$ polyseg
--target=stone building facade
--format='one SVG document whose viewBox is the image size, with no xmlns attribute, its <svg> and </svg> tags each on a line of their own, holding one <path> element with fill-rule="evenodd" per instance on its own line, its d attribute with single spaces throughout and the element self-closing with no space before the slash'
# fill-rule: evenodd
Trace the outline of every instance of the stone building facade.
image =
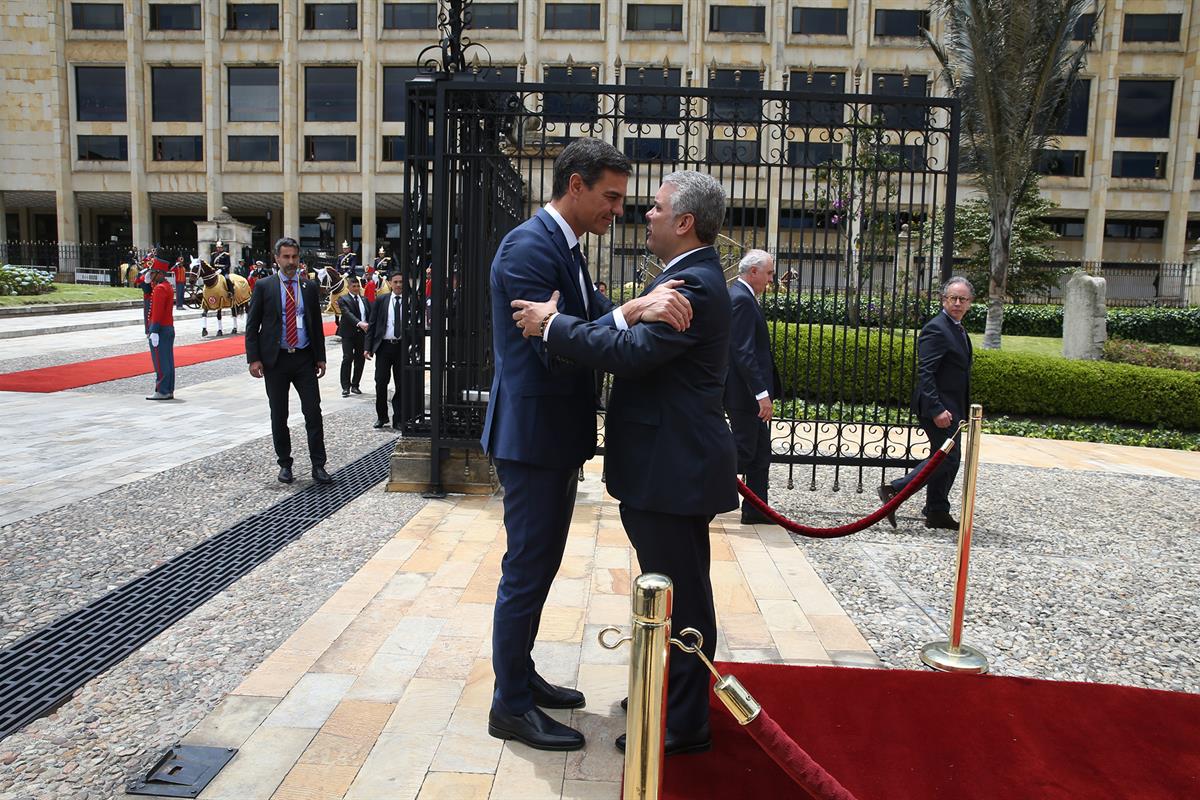
<svg viewBox="0 0 1200 800">
<path fill-rule="evenodd" d="M 212 218 L 222 207 L 254 226 L 260 247 L 286 232 L 313 243 L 320 211 L 334 215 L 336 240 L 351 239 L 360 255 L 399 235 L 403 188 L 403 81 L 412 76 L 418 52 L 436 39 L 437 3 L 378 0 L 320 3 L 297 0 L 124 0 L 120 2 L 0 0 L 4 29 L 0 65 L 5 94 L 0 117 L 0 239 L 186 246 L 195 239 L 195 219 Z M 786 78 L 817 75 L 844 91 L 902 88 L 903 92 L 941 92 L 934 57 L 916 32 L 930 20 L 920 0 L 670 0 L 567 2 L 478 0 L 473 33 L 507 74 L 538 80 L 559 76 L 568 60 L 603 83 L 625 83 L 624 71 L 668 62 L 696 85 L 706 85 L 714 68 L 762 73 L 765 88 L 783 88 Z M 1058 245 L 1070 259 L 1183 261 L 1188 242 L 1200 236 L 1200 197 L 1192 189 L 1199 172 L 1200 84 L 1197 80 L 1200 0 L 1111 0 L 1105 13 L 1057 153 L 1046 154 L 1042 192 L 1061 206 L 1052 222 L 1064 237 Z M 958 197 L 973 193 L 965 176 Z"/>
</svg>

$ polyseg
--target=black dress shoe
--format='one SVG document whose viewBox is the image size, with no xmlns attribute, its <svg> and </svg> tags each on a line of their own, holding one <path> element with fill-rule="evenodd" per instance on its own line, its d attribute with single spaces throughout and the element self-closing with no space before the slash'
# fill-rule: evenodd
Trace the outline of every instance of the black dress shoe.
<svg viewBox="0 0 1200 800">
<path fill-rule="evenodd" d="M 386 427 L 389 425 L 389 421 L 385 419 L 379 419 L 374 423 L 373 428 L 377 429 L 381 429 Z"/>
<path fill-rule="evenodd" d="M 670 729 L 666 732 L 664 744 L 664 755 L 668 756 L 681 754 L 706 752 L 710 750 L 712 745 L 710 729 L 707 724 L 700 729 L 686 736 L 674 733 Z M 615 743 L 617 749 L 624 753 L 626 746 L 626 735 L 622 734 L 616 738 Z"/>
<path fill-rule="evenodd" d="M 768 525 L 775 524 L 773 520 L 757 510 L 752 509 L 750 510 L 743 510 L 740 520 L 741 524 L 745 525 L 764 524 Z"/>
<path fill-rule="evenodd" d="M 947 529 L 957 531 L 960 527 L 958 522 L 947 512 L 930 512 L 926 515 L 925 524 L 925 528 Z"/>
<path fill-rule="evenodd" d="M 585 707 L 586 702 L 583 693 L 574 689 L 552 685 L 536 673 L 533 673 L 529 683 L 535 705 L 542 708 L 559 709 L 573 709 Z"/>
<path fill-rule="evenodd" d="M 352 385 L 350 389 L 351 393 L 358 395 L 361 395 L 362 393 L 361 389 L 357 386 Z"/>
<path fill-rule="evenodd" d="M 878 490 L 878 495 L 883 504 L 887 504 L 898 492 L 889 484 L 882 484 Z M 887 515 L 887 519 L 892 528 L 897 528 L 897 524 L 895 512 L 892 512 Z"/>
<path fill-rule="evenodd" d="M 399 422 L 393 422 L 391 426 L 393 430 L 398 431 L 402 431 L 402 424 Z"/>
<path fill-rule="evenodd" d="M 330 484 L 334 482 L 334 480 L 324 468 L 319 466 L 314 466 L 312 470 L 312 477 L 314 481 L 320 484 Z"/>
<path fill-rule="evenodd" d="M 341 394 L 342 397 L 349 397 L 351 391 L 347 390 L 343 390 Z"/>
<path fill-rule="evenodd" d="M 627 712 L 628 708 L 628 697 L 624 697 L 620 702 L 620 706 L 622 710 Z"/>
<path fill-rule="evenodd" d="M 489 714 L 488 732 L 492 736 L 499 739 L 519 741 L 535 749 L 553 751 L 570 751 L 582 749 L 585 743 L 584 736 L 578 731 L 555 720 L 539 708 L 535 707 L 521 715 L 511 715 L 493 707 Z"/>
<path fill-rule="evenodd" d="M 278 480 L 283 483 L 288 484 L 292 483 L 294 479 L 293 473 L 291 467 L 283 466 L 279 468 Z"/>
</svg>

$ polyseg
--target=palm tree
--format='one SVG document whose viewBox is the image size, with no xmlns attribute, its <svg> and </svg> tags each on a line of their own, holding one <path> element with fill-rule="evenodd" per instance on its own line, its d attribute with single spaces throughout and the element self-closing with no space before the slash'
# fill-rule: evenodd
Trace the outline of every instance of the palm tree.
<svg viewBox="0 0 1200 800">
<path fill-rule="evenodd" d="M 960 100 L 965 167 L 976 173 L 979 185 L 987 196 L 991 215 L 990 268 L 984 349 L 999 349 L 1013 224 L 1019 200 L 1035 178 L 1034 165 L 1040 151 L 1053 143 L 1053 133 L 1066 110 L 1072 86 L 1084 62 L 1092 37 L 1090 30 L 1083 41 L 1073 40 L 1080 19 L 1098 0 L 933 0 L 933 7 L 946 22 L 944 41 L 939 43 L 926 31 L 925 36 L 944 69 L 942 77 L 952 95 Z M 1094 31 L 1102 9 L 1097 3 Z"/>
</svg>

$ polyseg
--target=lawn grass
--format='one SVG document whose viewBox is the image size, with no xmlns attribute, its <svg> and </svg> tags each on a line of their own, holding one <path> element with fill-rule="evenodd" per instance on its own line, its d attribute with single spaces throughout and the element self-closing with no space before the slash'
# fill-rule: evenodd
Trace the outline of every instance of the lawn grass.
<svg viewBox="0 0 1200 800">
<path fill-rule="evenodd" d="M 54 291 L 34 296 L 0 296 L 0 305 L 5 307 L 50 304 L 100 302 L 122 300 L 140 300 L 144 294 L 140 288 L 115 287 L 83 284 L 53 283 Z"/>
<path fill-rule="evenodd" d="M 1002 352 L 1026 353 L 1058 357 L 1062 357 L 1062 338 L 1002 335 L 1001 340 L 1001 348 Z M 1171 345 L 1171 349 L 1180 354 L 1195 357 L 1200 357 L 1200 346 Z M 972 343 L 976 350 L 982 349 L 983 333 L 969 333 Z"/>
</svg>

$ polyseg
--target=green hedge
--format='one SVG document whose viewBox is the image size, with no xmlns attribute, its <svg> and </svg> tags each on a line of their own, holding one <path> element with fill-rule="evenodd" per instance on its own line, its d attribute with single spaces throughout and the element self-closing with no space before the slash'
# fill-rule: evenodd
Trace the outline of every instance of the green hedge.
<svg viewBox="0 0 1200 800">
<path fill-rule="evenodd" d="M 1116 363 L 1067 360 L 1053 357 L 977 350 L 972 375 L 972 401 L 983 404 L 986 415 L 1009 414 L 1169 426 L 1183 430 L 1200 430 L 1200 374 Z M 899 406 L 910 403 L 915 338 L 876 329 L 850 329 L 843 327 L 811 327 L 775 323 L 774 337 L 775 357 L 786 397 L 794 396 L 817 402 L 870 403 Z M 841 366 L 857 364 L 857 374 Z M 880 341 L 880 336 L 893 338 L 893 342 Z M 830 353 L 839 352 L 836 364 Z"/>
</svg>

